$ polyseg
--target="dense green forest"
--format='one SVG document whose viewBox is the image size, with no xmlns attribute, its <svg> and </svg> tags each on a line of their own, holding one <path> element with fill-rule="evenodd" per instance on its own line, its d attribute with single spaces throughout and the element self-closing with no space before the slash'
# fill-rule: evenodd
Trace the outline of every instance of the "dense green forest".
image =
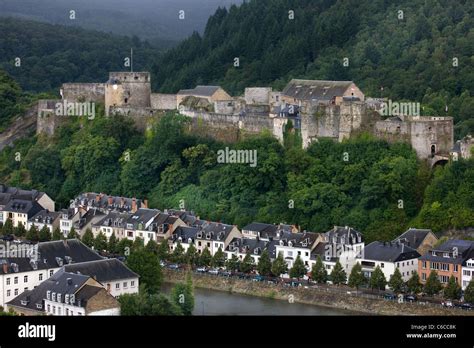
<svg viewBox="0 0 474 348">
<path fill-rule="evenodd" d="M 220 9 L 209 19 L 205 32 L 202 36 L 196 33 L 159 59 L 153 69 L 155 87 L 164 92 L 175 92 L 182 88 L 190 88 L 198 84 L 219 84 L 233 94 L 241 93 L 245 87 L 269 84 L 280 90 L 292 78 L 353 80 L 368 96 L 420 102 L 425 107 L 424 114 L 446 115 L 446 104 L 449 114 L 455 117 L 457 138 L 474 130 L 472 115 L 474 107 L 473 87 L 474 83 L 474 2 L 466 0 L 400 0 L 396 1 L 378 0 L 298 0 L 251 0 L 238 7 L 234 6 L 229 9 Z M 234 67 L 234 57 L 240 58 L 240 67 Z M 345 57 L 349 58 L 347 67 L 342 66 Z M 453 66 L 453 58 L 457 58 L 457 67 Z M 290 11 L 294 11 L 294 19 L 290 19 Z"/>
<path fill-rule="evenodd" d="M 44 190 L 63 205 L 80 192 L 89 191 L 106 192 L 111 194 L 149 198 L 151 207 L 162 208 L 179 207 L 181 203 L 198 213 L 202 218 L 225 222 L 241 226 L 252 221 L 294 223 L 305 229 L 318 232 L 326 231 L 335 224 L 353 226 L 363 231 L 368 240 L 381 239 L 389 240 L 408 226 L 430 227 L 439 232 L 454 228 L 461 229 L 474 225 L 474 160 L 454 162 L 432 172 L 425 164 L 417 160 L 415 152 L 406 144 L 390 144 L 366 135 L 340 143 L 323 139 L 306 150 L 296 145 L 293 132 L 288 134 L 284 146 L 269 134 L 250 137 L 232 145 L 232 148 L 257 150 L 258 164 L 255 168 L 242 164 L 217 164 L 217 150 L 228 146 L 211 139 L 199 137 L 186 131 L 187 117 L 170 114 L 163 118 L 144 136 L 137 131 L 129 119 L 98 117 L 93 120 L 72 117 L 53 138 L 34 137 L 21 140 L 12 148 L 7 148 L 0 153 L 0 181 L 19 186 Z M 23 156 L 21 162 L 15 161 L 17 151 Z"/>
<path fill-rule="evenodd" d="M 78 28 L 61 26 L 8 18 L 0 18 L 0 68 L 9 73 L 25 91 L 38 92 L 53 92 L 57 94 L 61 84 L 65 82 L 106 82 L 109 71 L 120 71 L 128 69 L 124 66 L 124 58 L 130 56 L 130 49 L 134 48 L 134 70 L 149 70 L 155 56 L 159 53 L 160 49 L 155 48 L 145 41 L 141 41 L 137 37 L 129 38 Z M 16 65 L 16 58 L 21 58 L 20 66 Z"/>
</svg>

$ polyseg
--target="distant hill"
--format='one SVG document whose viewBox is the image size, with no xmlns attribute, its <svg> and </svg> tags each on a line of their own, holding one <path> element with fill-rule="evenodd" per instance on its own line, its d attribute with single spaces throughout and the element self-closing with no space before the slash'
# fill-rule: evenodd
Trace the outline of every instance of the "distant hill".
<svg viewBox="0 0 474 348">
<path fill-rule="evenodd" d="M 191 88 L 198 84 L 220 84 L 233 94 L 242 92 L 245 87 L 270 84 L 280 89 L 292 78 L 354 80 L 366 94 L 375 97 L 388 97 L 394 100 L 402 99 L 423 103 L 425 114 L 445 115 L 445 106 L 457 122 L 465 121 L 464 133 L 474 130 L 474 123 L 472 119 L 474 82 L 474 2 L 465 0 L 401 0 L 397 1 L 377 0 L 267 0 L 263 1 L 251 0 L 238 7 L 218 10 L 209 20 L 203 35 L 195 34 L 167 53 L 158 61 L 153 70 L 155 87 L 164 92 L 175 92 L 181 88 Z M 234 68 L 234 57 L 240 58 L 240 67 Z M 289 19 L 290 10 L 294 11 L 294 20 Z M 348 67 L 343 66 L 344 57 L 348 59 Z M 458 67 L 453 66 L 453 58 L 457 59 Z"/>
<path fill-rule="evenodd" d="M 223 7 L 235 3 L 240 4 L 243 0 L 99 0 L 5 0 L 0 0 L 0 16 L 13 16 L 56 24 L 70 25 L 128 36 L 134 35 L 158 45 L 176 42 L 188 36 L 194 31 L 202 32 L 209 17 L 219 6 Z M 76 10 L 76 20 L 69 20 L 69 10 Z M 180 20 L 178 16 L 180 10 L 185 11 L 185 20 Z"/>
<path fill-rule="evenodd" d="M 103 82 L 107 80 L 109 71 L 119 71 L 128 69 L 124 66 L 124 59 L 130 55 L 130 49 L 134 48 L 134 70 L 149 70 L 155 57 L 160 53 L 160 49 L 140 40 L 136 37 L 132 38 L 83 29 L 10 18 L 0 18 L 0 69 L 4 70 L 17 81 L 23 90 L 31 92 L 46 92 L 53 91 L 57 94 L 57 89 L 63 82 Z M 21 59 L 21 67 L 15 67 L 15 61 L 17 57 Z"/>
</svg>

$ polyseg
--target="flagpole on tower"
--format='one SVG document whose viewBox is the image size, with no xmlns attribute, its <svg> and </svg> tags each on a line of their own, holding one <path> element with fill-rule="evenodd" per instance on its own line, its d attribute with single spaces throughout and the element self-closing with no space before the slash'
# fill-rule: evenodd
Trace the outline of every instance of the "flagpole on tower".
<svg viewBox="0 0 474 348">
<path fill-rule="evenodd" d="M 130 63 L 131 71 L 132 73 L 133 71 L 133 48 L 131 48 L 131 63 L 130 61 L 131 65 Z"/>
</svg>

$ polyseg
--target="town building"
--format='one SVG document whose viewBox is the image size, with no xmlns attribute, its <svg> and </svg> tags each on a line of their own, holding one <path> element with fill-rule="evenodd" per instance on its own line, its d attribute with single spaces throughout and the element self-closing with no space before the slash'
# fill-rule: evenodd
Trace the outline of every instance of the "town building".
<svg viewBox="0 0 474 348">
<path fill-rule="evenodd" d="M 76 212 L 81 208 L 86 211 L 93 208 L 105 214 L 111 211 L 135 213 L 139 208 L 148 208 L 148 201 L 135 198 L 129 198 L 109 195 L 101 193 L 87 192 L 79 195 L 70 202 L 70 207 Z"/>
<path fill-rule="evenodd" d="M 268 253 L 271 260 L 273 260 L 277 257 L 276 250 L 276 246 L 279 242 L 274 240 L 273 241 L 261 240 L 257 238 L 253 239 L 239 237 L 241 238 L 233 238 L 224 251 L 226 255 L 226 259 L 231 259 L 234 254 L 241 262 L 248 253 L 251 256 L 255 265 L 257 265 L 263 252 L 267 250 Z"/>
<path fill-rule="evenodd" d="M 438 239 L 434 233 L 429 229 L 425 229 L 410 228 L 392 241 L 395 242 L 399 242 L 404 244 L 407 246 L 417 250 L 420 255 L 424 255 L 427 251 L 435 246 L 438 241 Z"/>
<path fill-rule="evenodd" d="M 469 284 L 470 282 L 474 281 L 474 250 L 471 250 L 471 251 L 468 257 L 464 262 L 462 265 L 462 289 L 465 290 Z"/>
<path fill-rule="evenodd" d="M 66 237 L 71 230 L 74 225 L 78 221 L 80 217 L 85 211 L 81 209 L 76 210 L 72 208 L 67 208 L 69 209 L 63 209 L 59 211 L 60 216 L 59 217 L 59 226 L 61 234 L 65 237 Z"/>
<path fill-rule="evenodd" d="M 242 233 L 243 237 L 248 238 L 257 238 L 268 241 L 274 239 L 278 238 L 279 233 L 284 232 L 290 233 L 294 233 L 299 232 L 298 228 L 296 226 L 292 225 L 281 224 L 277 225 L 257 222 L 252 222 L 254 223 L 249 224 L 242 228 Z"/>
<path fill-rule="evenodd" d="M 288 265 L 288 269 L 292 268 L 294 263 L 298 256 L 299 256 L 309 271 L 311 268 L 311 253 L 319 242 L 323 242 L 323 236 L 317 233 L 307 232 L 297 233 L 279 232 L 276 245 L 275 246 L 277 255 L 281 253 Z"/>
<path fill-rule="evenodd" d="M 48 229 L 52 235 L 55 228 L 59 227 L 60 213 L 56 212 L 52 212 L 45 209 L 40 211 L 33 216 L 28 220 L 27 227 L 28 231 L 34 225 L 39 231 L 44 227 L 48 228 Z"/>
<path fill-rule="evenodd" d="M 103 233 L 107 238 L 107 241 L 113 234 L 119 240 L 126 238 L 125 230 L 126 226 L 126 223 L 132 214 L 125 212 L 110 212 L 99 220 L 91 225 L 91 230 L 95 238 L 99 233 Z"/>
<path fill-rule="evenodd" d="M 20 224 L 26 228 L 28 224 L 28 220 L 30 219 L 40 211 L 44 208 L 35 201 L 32 201 L 20 199 L 12 199 L 7 203 L 3 209 L 3 214 L 4 220 L 10 219 L 14 227 L 18 227 Z"/>
<path fill-rule="evenodd" d="M 229 225 L 218 222 L 205 222 L 199 229 L 198 233 L 196 235 L 195 246 L 199 254 L 200 254 L 206 247 L 213 256 L 220 248 L 223 252 L 229 244 L 232 239 L 243 236 L 242 235 L 238 228 L 233 225 Z"/>
<path fill-rule="evenodd" d="M 196 245 L 196 237 L 200 230 L 198 227 L 178 226 L 168 241 L 170 251 L 173 252 L 179 243 L 183 248 L 185 253 L 191 245 Z"/>
<path fill-rule="evenodd" d="M 126 222 L 125 229 L 125 234 L 127 239 L 131 240 L 135 240 L 136 238 L 140 238 L 144 241 L 145 245 L 151 240 L 156 241 L 156 231 L 150 230 L 149 228 L 157 215 L 160 213 L 158 210 L 153 209 L 141 208 L 131 215 Z"/>
</svg>

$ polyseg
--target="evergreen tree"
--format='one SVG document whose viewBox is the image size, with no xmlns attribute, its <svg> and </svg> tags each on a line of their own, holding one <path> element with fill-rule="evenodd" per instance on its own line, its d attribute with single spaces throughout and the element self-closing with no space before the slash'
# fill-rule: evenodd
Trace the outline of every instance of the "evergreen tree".
<svg viewBox="0 0 474 348">
<path fill-rule="evenodd" d="M 345 271 L 339 261 L 338 259 L 331 273 L 330 277 L 333 284 L 337 285 L 345 283 L 347 279 L 347 276 Z"/>
<path fill-rule="evenodd" d="M 211 266 L 215 268 L 217 268 L 224 267 L 225 263 L 225 255 L 220 246 L 217 251 L 214 255 L 211 261 Z"/>
<path fill-rule="evenodd" d="M 240 261 L 236 255 L 234 253 L 231 258 L 226 261 L 226 269 L 229 271 L 234 272 L 239 270 L 240 268 Z"/>
<path fill-rule="evenodd" d="M 470 303 L 474 303 L 474 280 L 471 280 L 466 288 L 464 292 L 464 298 L 465 302 Z"/>
<path fill-rule="evenodd" d="M 87 246 L 89 247 L 93 247 L 94 245 L 94 236 L 91 230 L 92 229 L 87 228 L 82 238 L 82 242 Z"/>
<path fill-rule="evenodd" d="M 271 271 L 274 276 L 279 277 L 283 274 L 286 274 L 288 271 L 288 266 L 286 262 L 283 257 L 283 254 L 280 252 L 277 257 L 273 262 L 272 265 L 272 269 Z"/>
<path fill-rule="evenodd" d="M 192 266 L 194 266 L 197 264 L 199 255 L 198 254 L 197 250 L 194 245 L 194 244 L 191 243 L 188 248 L 185 254 L 185 257 L 186 263 Z"/>
<path fill-rule="evenodd" d="M 79 239 L 79 237 L 74 228 L 75 227 L 71 227 L 71 228 L 67 236 L 67 239 Z"/>
<path fill-rule="evenodd" d="M 27 232 L 24 225 L 20 222 L 19 222 L 17 227 L 14 230 L 14 235 L 18 237 L 21 237 L 25 236 Z"/>
<path fill-rule="evenodd" d="M 271 273 L 272 263 L 267 249 L 264 249 L 260 257 L 258 262 L 257 269 L 258 273 L 263 276 L 269 276 Z"/>
<path fill-rule="evenodd" d="M 326 269 L 320 256 L 318 254 L 317 258 L 316 263 L 313 265 L 311 273 L 311 277 L 313 281 L 324 284 L 327 282 L 328 278 L 328 274 Z"/>
<path fill-rule="evenodd" d="M 390 288 L 393 292 L 397 293 L 401 293 L 403 288 L 404 282 L 400 271 L 399 268 L 395 268 L 395 270 L 393 274 L 391 276 L 388 284 Z"/>
<path fill-rule="evenodd" d="M 414 272 L 407 282 L 406 284 L 409 292 L 415 294 L 420 292 L 422 287 L 421 283 L 420 282 L 419 276 L 417 272 Z"/>
<path fill-rule="evenodd" d="M 60 240 L 64 237 L 63 236 L 59 228 L 57 227 L 53 230 L 52 239 L 52 240 L 57 241 L 55 240 Z"/>
<path fill-rule="evenodd" d="M 444 296 L 446 299 L 459 300 L 461 296 L 462 290 L 458 283 L 453 275 L 452 274 L 445 288 L 444 289 Z"/>
<path fill-rule="evenodd" d="M 133 250 L 127 258 L 126 261 L 127 266 L 133 271 L 137 273 L 140 277 L 140 283 L 144 285 L 149 293 L 153 294 L 159 292 L 163 276 L 162 275 L 162 270 L 158 258 L 152 253 L 143 248 L 139 250 Z"/>
<path fill-rule="evenodd" d="M 360 287 L 365 284 L 367 280 L 363 274 L 361 264 L 358 262 L 353 266 L 349 277 L 348 284 L 350 287 L 358 289 Z"/>
<path fill-rule="evenodd" d="M 94 249 L 97 251 L 103 251 L 107 249 L 107 237 L 101 232 L 99 232 L 99 233 L 94 240 Z"/>
<path fill-rule="evenodd" d="M 184 262 L 184 249 L 179 241 L 178 242 L 170 257 L 170 259 L 172 262 L 180 264 Z"/>
<path fill-rule="evenodd" d="M 5 222 L 2 228 L 2 234 L 5 235 L 10 235 L 14 234 L 14 229 L 13 225 L 12 220 L 8 218 Z"/>
<path fill-rule="evenodd" d="M 244 273 L 251 273 L 254 268 L 254 260 L 250 253 L 248 252 L 242 261 L 240 265 L 240 271 Z"/>
<path fill-rule="evenodd" d="M 33 224 L 30 229 L 27 233 L 26 235 L 26 239 L 33 242 L 38 242 L 39 240 L 39 232 L 36 226 Z"/>
<path fill-rule="evenodd" d="M 191 273 L 188 273 L 186 277 L 186 283 L 180 283 L 176 284 L 172 291 L 171 297 L 173 301 L 181 310 L 183 314 L 188 316 L 192 314 L 194 307 L 194 297 L 192 280 Z"/>
<path fill-rule="evenodd" d="M 144 244 L 144 239 L 139 237 L 136 237 L 133 242 L 132 246 L 132 250 L 135 251 L 139 250 L 144 249 L 145 245 Z"/>
<path fill-rule="evenodd" d="M 372 289 L 385 290 L 387 282 L 385 276 L 383 272 L 379 266 L 377 266 L 372 274 L 370 278 L 370 286 Z"/>
<path fill-rule="evenodd" d="M 126 238 L 124 238 L 119 241 L 117 245 L 117 251 L 121 256 L 125 256 L 125 257 L 129 256 L 132 250 L 133 243 L 134 242 Z"/>
<path fill-rule="evenodd" d="M 107 251 L 114 254 L 117 253 L 117 246 L 118 242 L 116 236 L 115 237 L 115 233 L 112 232 L 112 234 L 109 238 L 107 246 Z"/>
<path fill-rule="evenodd" d="M 151 252 L 156 255 L 158 255 L 159 249 L 159 247 L 157 243 L 152 239 L 151 238 L 147 244 L 146 243 L 145 249 L 150 252 Z"/>
<path fill-rule="evenodd" d="M 169 257 L 169 248 L 168 239 L 162 240 L 158 247 L 158 258 L 163 261 L 167 261 Z"/>
<path fill-rule="evenodd" d="M 426 282 L 424 287 L 424 291 L 427 295 L 432 296 L 438 294 L 442 288 L 442 285 L 438 277 L 438 275 L 436 271 L 431 271 L 431 272 Z"/>
<path fill-rule="evenodd" d="M 307 274 L 307 270 L 302 260 L 299 255 L 298 255 L 294 263 L 292 269 L 291 267 L 290 272 L 289 274 L 291 278 L 301 278 L 305 275 Z"/>
<path fill-rule="evenodd" d="M 49 229 L 46 225 L 44 225 L 39 232 L 39 241 L 41 242 L 50 241 L 51 239 L 51 233 Z"/>
<path fill-rule="evenodd" d="M 212 258 L 212 257 L 208 248 L 206 246 L 202 251 L 199 257 L 199 266 L 206 266 L 206 267 L 210 266 L 210 265 Z"/>
</svg>

